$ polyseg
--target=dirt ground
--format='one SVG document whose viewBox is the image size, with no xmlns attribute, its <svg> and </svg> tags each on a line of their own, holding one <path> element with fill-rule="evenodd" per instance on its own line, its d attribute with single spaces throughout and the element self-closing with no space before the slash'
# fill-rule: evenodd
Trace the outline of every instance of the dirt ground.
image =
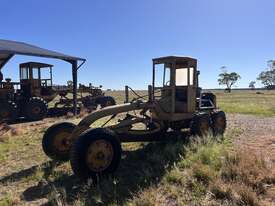
<svg viewBox="0 0 275 206">
<path fill-rule="evenodd" d="M 227 115 L 228 119 L 228 124 L 229 128 L 239 128 L 243 131 L 241 135 L 234 139 L 235 145 L 243 148 L 246 147 L 250 150 L 259 154 L 265 155 L 270 158 L 275 165 L 275 117 L 257 117 L 252 115 L 230 114 L 232 115 Z"/>
<path fill-rule="evenodd" d="M 232 114 L 228 116 L 228 122 L 229 128 L 239 128 L 244 131 L 239 136 L 234 139 L 234 144 L 242 149 L 247 151 L 251 151 L 251 154 L 255 153 L 260 156 L 260 155 L 264 157 L 270 164 L 273 164 L 272 168 L 274 168 L 275 162 L 275 117 L 258 117 L 251 115 Z M 266 205 L 271 205 L 271 206 L 275 205 L 275 186 L 270 187 L 266 195 Z"/>
<path fill-rule="evenodd" d="M 238 128 L 243 131 L 240 135 L 234 138 L 234 144 L 241 148 L 246 148 L 250 151 L 269 158 L 271 164 L 275 164 L 275 117 L 260 117 L 251 115 L 235 114 L 227 114 L 228 122 L 228 129 Z M 47 157 L 36 159 L 29 159 L 27 163 L 24 164 L 20 163 L 21 159 L 25 154 L 18 154 L 14 157 L 14 161 L 18 161 L 20 165 L 15 167 L 16 171 L 8 165 L 1 165 L 0 174 L 0 200 L 10 194 L 14 194 L 14 200 L 18 199 L 18 202 L 30 205 L 40 205 L 47 202 L 47 199 L 40 194 L 33 194 L 29 189 L 35 187 L 39 184 L 44 184 L 36 182 L 36 176 L 40 175 L 32 176 L 33 179 L 28 179 L 28 174 L 33 174 L 33 171 L 48 161 Z M 267 202 L 274 202 L 275 206 L 275 188 L 270 188 L 267 197 Z M 51 124 L 56 120 L 48 120 L 48 121 L 37 123 L 37 129 L 46 128 L 50 124 Z M 26 199 L 26 195 L 30 196 L 33 195 L 38 195 L 37 198 Z M 24 123 L 24 128 L 30 129 L 30 123 Z M 22 123 L 17 125 L 13 125 L 14 128 L 19 127 L 22 131 Z M 67 163 L 61 167 L 69 168 L 68 167 Z M 21 202 L 21 199 L 25 199 L 25 201 Z"/>
</svg>

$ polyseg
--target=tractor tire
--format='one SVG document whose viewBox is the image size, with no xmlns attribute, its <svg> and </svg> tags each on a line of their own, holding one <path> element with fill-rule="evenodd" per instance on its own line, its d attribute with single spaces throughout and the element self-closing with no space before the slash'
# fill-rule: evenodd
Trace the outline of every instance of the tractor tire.
<svg viewBox="0 0 275 206">
<path fill-rule="evenodd" d="M 116 102 L 114 98 L 110 96 L 103 96 L 105 97 L 101 97 L 99 101 L 99 103 L 102 109 L 103 108 L 109 106 L 116 105 Z"/>
<path fill-rule="evenodd" d="M 192 135 L 197 136 L 204 137 L 202 136 L 207 136 L 211 131 L 212 130 L 211 125 L 210 117 L 209 115 L 204 113 L 205 114 L 198 114 L 194 116 L 191 122 L 190 131 Z"/>
<path fill-rule="evenodd" d="M 79 178 L 84 180 L 90 178 L 92 178 L 96 183 L 99 177 L 106 176 L 114 172 L 117 168 L 119 164 L 121 157 L 121 145 L 111 130 L 103 128 L 98 128 L 94 129 L 90 129 L 80 135 L 80 136 L 74 143 L 71 149 L 70 163 L 73 171 Z"/>
<path fill-rule="evenodd" d="M 58 123 L 53 125 L 47 129 L 43 137 L 42 142 L 42 147 L 45 154 L 49 157 L 54 160 L 67 161 L 69 160 L 69 156 L 72 143 L 70 140 L 70 136 L 75 127 L 75 124 L 67 122 L 61 122 L 63 123 Z"/>
<path fill-rule="evenodd" d="M 7 101 L 9 102 L 0 102 L 0 121 L 13 121 L 17 119 L 18 115 L 18 109 L 16 103 L 12 101 Z"/>
<path fill-rule="evenodd" d="M 24 108 L 24 115 L 28 120 L 35 121 L 44 119 L 46 117 L 48 110 L 48 106 L 46 102 L 41 98 L 37 97 L 32 97 L 26 104 Z"/>
<path fill-rule="evenodd" d="M 222 136 L 224 133 L 226 128 L 227 122 L 225 113 L 222 111 L 216 111 L 218 112 L 214 112 L 211 116 L 212 122 L 213 135 L 216 136 Z"/>
</svg>

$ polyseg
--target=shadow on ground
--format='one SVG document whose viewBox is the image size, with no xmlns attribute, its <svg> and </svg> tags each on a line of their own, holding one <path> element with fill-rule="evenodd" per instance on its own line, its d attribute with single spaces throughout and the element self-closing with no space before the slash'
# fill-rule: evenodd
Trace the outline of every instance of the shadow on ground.
<svg viewBox="0 0 275 206">
<path fill-rule="evenodd" d="M 175 162 L 179 160 L 181 155 L 183 155 L 184 151 L 183 144 L 187 142 L 182 138 L 176 137 L 177 141 L 171 141 L 145 144 L 141 149 L 133 151 L 124 151 L 120 166 L 114 175 L 111 177 L 103 179 L 95 186 L 94 185 L 81 182 L 73 175 L 64 174 L 60 175 L 52 181 L 48 182 L 41 182 L 36 186 L 28 188 L 23 192 L 23 196 L 26 201 L 32 201 L 47 197 L 50 199 L 60 198 L 65 204 L 73 202 L 80 199 L 84 205 L 106 205 L 111 203 L 115 203 L 121 205 L 135 194 L 147 187 L 151 185 L 157 184 L 166 172 L 173 164 Z"/>
<path fill-rule="evenodd" d="M 73 108 L 67 107 L 69 108 L 50 108 L 48 109 L 48 113 L 45 118 L 56 118 L 60 117 L 65 116 L 71 113 L 72 115 L 73 113 Z M 22 117 L 19 118 L 15 120 L 9 121 L 0 122 L 2 123 L 6 123 L 10 125 L 18 124 L 23 123 L 25 123 L 36 122 L 40 120 L 30 120 L 26 118 Z M 80 108 L 77 109 L 77 114 L 80 114 Z"/>
<path fill-rule="evenodd" d="M 15 172 L 6 176 L 0 178 L 0 184 L 5 184 L 13 182 L 17 182 L 24 178 L 25 178 L 34 174 L 39 169 L 49 170 L 49 169 L 57 166 L 63 163 L 59 162 L 48 161 L 40 165 L 36 165 L 26 169 L 22 170 L 18 172 Z"/>
</svg>

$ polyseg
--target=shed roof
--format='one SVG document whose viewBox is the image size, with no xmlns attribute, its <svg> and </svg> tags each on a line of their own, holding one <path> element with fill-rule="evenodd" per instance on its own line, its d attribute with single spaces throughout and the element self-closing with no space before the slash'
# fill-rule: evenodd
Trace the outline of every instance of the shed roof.
<svg viewBox="0 0 275 206">
<path fill-rule="evenodd" d="M 22 42 L 13 41 L 7 40 L 1 40 L 0 38 L 0 70 L 15 54 L 24 55 L 33 56 L 51 58 L 60 59 L 66 61 L 85 61 L 85 59 L 83 58 L 68 55 L 42 48 L 29 44 Z"/>
</svg>

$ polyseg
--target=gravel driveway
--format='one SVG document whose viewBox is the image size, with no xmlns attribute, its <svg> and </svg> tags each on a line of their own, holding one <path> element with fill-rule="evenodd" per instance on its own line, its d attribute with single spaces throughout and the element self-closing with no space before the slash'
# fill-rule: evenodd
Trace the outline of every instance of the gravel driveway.
<svg viewBox="0 0 275 206">
<path fill-rule="evenodd" d="M 232 114 L 227 115 L 228 123 L 228 128 L 239 128 L 243 130 L 242 134 L 234 139 L 234 143 L 238 146 L 243 147 L 248 147 L 249 150 L 252 150 L 268 156 L 273 162 L 275 165 L 275 117 L 259 117 L 251 115 Z"/>
</svg>

